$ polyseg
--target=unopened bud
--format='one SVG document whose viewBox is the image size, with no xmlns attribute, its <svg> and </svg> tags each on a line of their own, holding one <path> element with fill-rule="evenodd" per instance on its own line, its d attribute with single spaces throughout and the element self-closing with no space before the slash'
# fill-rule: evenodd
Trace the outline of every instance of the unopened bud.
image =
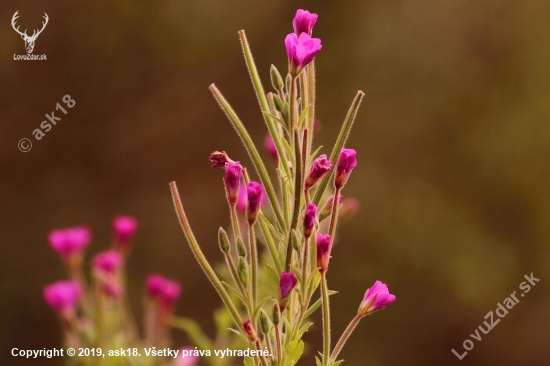
<svg viewBox="0 0 550 366">
<path fill-rule="evenodd" d="M 269 320 L 267 315 L 263 309 L 261 309 L 260 314 L 260 329 L 262 333 L 264 335 L 268 333 L 270 328 L 269 324 Z"/>
<path fill-rule="evenodd" d="M 280 311 L 279 304 L 277 303 L 275 303 L 273 307 L 272 316 L 273 324 L 276 326 L 278 326 L 280 322 Z"/>
<path fill-rule="evenodd" d="M 246 287 L 248 282 L 247 270 L 247 266 L 243 257 L 240 257 L 237 264 L 237 270 L 239 278 L 243 285 Z"/>
<path fill-rule="evenodd" d="M 243 321 L 243 329 L 247 337 L 251 342 L 255 342 L 257 340 L 257 336 L 252 326 L 251 320 L 247 319 Z"/>
<path fill-rule="evenodd" d="M 295 229 L 292 229 L 291 244 L 292 242 L 293 249 L 297 251 L 298 252 L 300 252 L 302 247 L 302 244 L 297 232 Z"/>
<path fill-rule="evenodd" d="M 291 87 L 292 80 L 292 76 L 289 74 L 291 73 L 287 74 L 285 81 L 286 90 L 289 91 L 290 91 Z"/>
<path fill-rule="evenodd" d="M 320 222 L 324 220 L 330 216 L 332 211 L 332 208 L 334 200 L 334 195 L 332 195 L 327 201 L 323 208 L 319 214 L 319 220 Z M 343 195 L 339 194 L 339 201 L 340 207 L 341 207 L 343 199 Z"/>
<path fill-rule="evenodd" d="M 279 95 L 273 95 L 273 99 L 275 107 L 275 108 L 278 112 L 282 113 L 284 112 L 284 108 L 285 106 Z"/>
<path fill-rule="evenodd" d="M 247 253 L 245 244 L 244 243 L 240 237 L 238 237 L 237 240 L 237 251 L 239 256 L 242 257 L 246 257 Z"/>
<path fill-rule="evenodd" d="M 228 253 L 230 249 L 230 244 L 226 231 L 221 227 L 220 226 L 218 233 L 219 245 L 221 250 L 224 254 L 228 254 Z"/>
<path fill-rule="evenodd" d="M 272 85 L 275 90 L 280 91 L 283 89 L 284 85 L 283 80 L 279 72 L 275 66 L 271 64 L 270 73 Z"/>
</svg>

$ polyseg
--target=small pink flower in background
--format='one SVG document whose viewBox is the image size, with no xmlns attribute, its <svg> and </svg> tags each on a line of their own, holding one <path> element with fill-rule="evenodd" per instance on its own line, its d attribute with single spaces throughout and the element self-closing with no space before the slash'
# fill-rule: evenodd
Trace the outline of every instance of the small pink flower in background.
<svg viewBox="0 0 550 366">
<path fill-rule="evenodd" d="M 292 290 L 293 290 L 297 283 L 297 279 L 293 272 L 282 272 L 280 276 L 279 289 L 281 299 L 284 300 L 286 299 Z"/>
<path fill-rule="evenodd" d="M 314 226 L 315 226 L 317 219 L 317 206 L 313 203 L 309 203 L 306 208 L 306 210 L 303 219 L 303 227 L 304 235 L 307 239 L 308 238 L 310 237 Z"/>
<path fill-rule="evenodd" d="M 267 134 L 264 140 L 264 146 L 267 152 L 272 159 L 275 163 L 276 164 L 278 164 L 278 155 L 274 141 L 270 134 Z"/>
<path fill-rule="evenodd" d="M 157 274 L 153 274 L 147 277 L 145 286 L 147 295 L 152 299 L 160 302 L 164 307 L 169 308 L 174 306 L 181 293 L 181 287 L 178 282 L 167 279 L 161 275 Z"/>
<path fill-rule="evenodd" d="M 228 162 L 232 162 L 232 161 L 225 152 L 222 152 L 216 151 L 210 154 L 210 160 L 212 163 L 211 168 L 225 168 L 225 164 Z"/>
<path fill-rule="evenodd" d="M 257 182 L 252 181 L 247 185 L 248 209 L 248 220 L 250 224 L 253 224 L 256 220 L 264 194 L 263 192 L 263 188 L 261 184 Z"/>
<path fill-rule="evenodd" d="M 357 165 L 356 150 L 343 148 L 339 156 L 336 170 L 335 183 L 335 187 L 338 189 L 343 187 L 352 171 Z"/>
<path fill-rule="evenodd" d="M 322 123 L 320 119 L 319 118 L 315 118 L 314 120 L 313 127 L 313 131 L 316 132 L 320 132 L 318 131 L 322 130 Z"/>
<path fill-rule="evenodd" d="M 285 45 L 289 62 L 289 70 L 294 77 L 299 74 L 303 68 L 311 62 L 322 47 L 320 38 L 312 38 L 306 33 L 302 33 L 298 36 L 294 33 L 290 33 L 285 39 Z"/>
<path fill-rule="evenodd" d="M 59 312 L 66 313 L 71 313 L 75 308 L 79 300 L 81 291 L 80 287 L 76 281 L 59 281 L 44 287 L 43 294 L 46 301 L 50 307 Z"/>
<path fill-rule="evenodd" d="M 342 218 L 348 218 L 355 215 L 359 209 L 360 205 L 358 200 L 354 197 L 349 197 L 344 200 L 341 206 L 339 213 L 339 217 Z"/>
<path fill-rule="evenodd" d="M 241 179 L 243 174 L 243 170 L 241 165 L 239 161 L 235 162 L 227 162 L 225 165 L 225 173 L 224 180 L 227 196 L 228 201 L 231 206 L 235 206 L 237 202 L 238 198 L 239 188 Z"/>
<path fill-rule="evenodd" d="M 314 26 L 318 18 L 318 15 L 314 13 L 310 13 L 308 10 L 298 9 L 294 18 L 293 23 L 294 31 L 296 35 L 300 35 L 302 33 L 306 33 L 309 35 L 311 35 Z"/>
<path fill-rule="evenodd" d="M 194 348 L 190 347 L 185 347 L 181 348 L 177 358 L 174 361 L 174 366 L 189 366 L 196 365 L 198 362 L 200 358 L 199 356 L 194 356 L 192 352 L 192 351 L 196 350 Z"/>
<path fill-rule="evenodd" d="M 320 273 L 324 273 L 327 271 L 330 257 L 331 249 L 331 236 L 329 235 L 317 234 L 317 241 L 316 245 L 317 251 L 317 266 Z"/>
<path fill-rule="evenodd" d="M 81 254 L 88 245 L 91 240 L 91 232 L 87 226 L 77 226 L 68 228 L 54 230 L 49 233 L 48 238 L 50 245 L 61 257 L 66 258 Z"/>
<path fill-rule="evenodd" d="M 390 294 L 387 285 L 377 280 L 372 287 L 369 288 L 366 292 L 363 300 L 359 308 L 358 313 L 361 317 L 362 316 L 368 315 L 375 311 L 380 310 L 392 303 L 396 300 L 396 295 Z"/>
<path fill-rule="evenodd" d="M 130 243 L 134 236 L 137 230 L 138 226 L 137 220 L 133 217 L 129 216 L 116 216 L 113 220 L 112 225 L 115 238 L 117 245 L 126 246 Z"/>
<path fill-rule="evenodd" d="M 332 164 L 327 158 L 325 153 L 314 160 L 311 166 L 309 174 L 306 178 L 305 183 L 305 188 L 308 189 L 312 187 L 325 175 L 331 170 Z"/>
<path fill-rule="evenodd" d="M 124 260 L 121 254 L 114 250 L 108 250 L 98 254 L 93 258 L 92 262 L 92 266 L 95 270 L 109 274 L 114 274 L 123 264 Z"/>
</svg>

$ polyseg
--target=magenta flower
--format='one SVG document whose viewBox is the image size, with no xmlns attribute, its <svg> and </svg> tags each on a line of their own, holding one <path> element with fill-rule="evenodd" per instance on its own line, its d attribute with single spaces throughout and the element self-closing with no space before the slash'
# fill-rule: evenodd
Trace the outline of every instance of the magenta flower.
<svg viewBox="0 0 550 366">
<path fill-rule="evenodd" d="M 303 229 L 304 235 L 307 239 L 308 238 L 310 237 L 314 226 L 315 226 L 317 218 L 316 219 L 317 211 L 317 206 L 313 203 L 309 203 L 306 208 L 306 210 L 303 219 Z"/>
<path fill-rule="evenodd" d="M 227 162 L 225 165 L 225 173 L 224 180 L 227 196 L 228 201 L 231 206 L 235 206 L 237 202 L 238 198 L 239 189 L 240 183 L 243 173 L 243 169 L 239 161 L 235 162 Z"/>
<path fill-rule="evenodd" d="M 294 18 L 293 23 L 294 31 L 296 35 L 300 35 L 302 33 L 306 33 L 309 35 L 311 35 L 314 26 L 317 20 L 318 15 L 314 13 L 310 13 L 308 10 L 298 9 Z"/>
<path fill-rule="evenodd" d="M 118 252 L 114 250 L 108 250 L 98 254 L 93 258 L 92 263 L 92 267 L 96 270 L 103 273 L 108 274 L 114 274 L 123 264 L 124 260 L 122 255 Z"/>
<path fill-rule="evenodd" d="M 222 152 L 216 151 L 210 154 L 210 160 L 212 163 L 211 168 L 225 168 L 225 164 L 229 162 L 233 162 L 228 156 L 225 152 Z"/>
<path fill-rule="evenodd" d="M 174 281 L 167 279 L 161 275 L 157 274 L 153 274 L 148 276 L 146 280 L 146 285 L 145 285 L 147 294 L 151 299 L 158 300 L 164 307 L 169 308 L 173 307 L 173 306 L 179 297 L 181 293 L 181 288 L 180 284 Z"/>
<path fill-rule="evenodd" d="M 375 311 L 380 310 L 392 303 L 396 300 L 396 295 L 390 294 L 387 285 L 377 280 L 372 287 L 369 288 L 366 292 L 363 300 L 359 308 L 358 313 L 361 317 L 362 316 L 368 315 Z"/>
<path fill-rule="evenodd" d="M 248 184 L 247 190 L 248 206 L 247 217 L 249 224 L 253 224 L 256 220 L 259 209 L 262 202 L 263 194 L 263 188 L 261 184 L 253 181 Z"/>
<path fill-rule="evenodd" d="M 356 150 L 343 148 L 339 156 L 336 170 L 335 183 L 335 187 L 338 189 L 342 188 L 345 184 L 351 172 L 357 165 Z"/>
<path fill-rule="evenodd" d="M 77 226 L 64 229 L 60 229 L 54 230 L 49 233 L 48 238 L 51 247 L 63 258 L 71 257 L 82 253 L 91 240 L 91 233 L 88 227 L 84 226 Z"/>
<path fill-rule="evenodd" d="M 327 235 L 317 234 L 317 266 L 321 275 L 327 271 L 330 258 L 331 248 L 331 236 Z"/>
<path fill-rule="evenodd" d="M 59 281 L 44 287 L 43 292 L 44 297 L 49 306 L 58 312 L 69 313 L 73 311 L 77 304 L 81 293 L 80 287 L 76 281 Z"/>
<path fill-rule="evenodd" d="M 239 191 L 238 196 L 236 207 L 239 212 L 245 213 L 247 209 L 248 203 L 248 196 L 247 189 L 246 185 L 242 182 L 241 182 L 239 187 Z"/>
<path fill-rule="evenodd" d="M 117 244 L 125 247 L 130 243 L 134 236 L 137 230 L 138 225 L 137 221 L 134 217 L 128 216 L 119 216 L 114 217 L 112 225 L 115 238 Z"/>
<path fill-rule="evenodd" d="M 298 75 L 305 66 L 311 62 L 322 47 L 320 38 L 312 38 L 306 33 L 302 33 L 298 36 L 294 33 L 290 33 L 285 39 L 285 43 L 289 64 L 289 70 L 293 76 Z"/>
<path fill-rule="evenodd" d="M 306 178 L 305 183 L 305 188 L 308 189 L 312 187 L 325 175 L 331 170 L 332 164 L 327 158 L 325 153 L 314 160 L 311 166 L 309 174 Z"/>
<path fill-rule="evenodd" d="M 286 299 L 292 290 L 293 290 L 297 283 L 297 279 L 293 272 L 282 272 L 280 276 L 279 289 L 281 299 L 284 300 Z"/>
<path fill-rule="evenodd" d="M 278 163 L 278 155 L 274 141 L 270 134 L 267 134 L 264 140 L 264 146 L 268 154 L 277 165 Z"/>
</svg>

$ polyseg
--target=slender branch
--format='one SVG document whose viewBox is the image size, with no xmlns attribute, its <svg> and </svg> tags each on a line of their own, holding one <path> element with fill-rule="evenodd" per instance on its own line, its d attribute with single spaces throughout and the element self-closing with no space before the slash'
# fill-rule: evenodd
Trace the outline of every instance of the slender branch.
<svg viewBox="0 0 550 366">
<path fill-rule="evenodd" d="M 336 345 L 330 357 L 330 362 L 334 362 L 348 339 L 358 324 L 361 319 L 361 315 L 356 315 L 349 324 L 343 333 Z"/>
<path fill-rule="evenodd" d="M 285 271 L 289 272 L 292 258 L 292 230 L 296 229 L 298 221 L 300 208 L 300 201 L 302 189 L 302 174 L 301 157 L 300 146 L 298 142 L 299 135 L 298 134 L 298 130 L 294 128 L 295 150 L 295 159 L 296 163 L 295 172 L 295 178 L 294 191 L 295 195 L 294 200 L 293 214 L 290 229 L 288 232 L 287 250 L 286 255 L 285 267 Z"/>
<path fill-rule="evenodd" d="M 185 213 L 177 187 L 176 182 L 171 182 L 170 185 L 173 201 L 178 219 L 189 244 L 191 250 L 202 269 L 217 291 L 223 302 L 230 312 L 235 323 L 240 330 L 242 327 L 242 320 L 237 309 L 233 303 L 230 297 L 204 255 L 192 231 Z"/>
<path fill-rule="evenodd" d="M 330 313 L 329 298 L 327 282 L 326 277 L 326 272 L 322 274 L 321 282 L 322 286 L 321 289 L 322 294 L 323 326 L 323 366 L 328 366 L 329 362 L 330 352 L 330 335 L 331 331 L 330 322 Z"/>
<path fill-rule="evenodd" d="M 351 105 L 340 131 L 330 156 L 330 161 L 335 163 L 348 137 L 354 121 L 356 117 L 362 100 L 365 94 L 361 91 L 358 91 Z M 334 172 L 334 168 L 329 173 L 324 176 L 318 184 L 318 186 L 312 202 L 318 205 L 329 182 Z"/>
<path fill-rule="evenodd" d="M 258 262 L 258 258 L 257 245 L 255 237 L 254 228 L 254 224 L 248 226 L 249 251 L 251 254 L 251 263 L 252 271 L 251 269 L 252 281 L 251 280 L 252 288 L 252 298 L 251 300 L 254 311 L 256 306 L 257 300 L 257 282 Z"/>
<path fill-rule="evenodd" d="M 331 238 L 331 240 L 334 240 L 334 235 L 338 218 L 339 213 L 340 201 L 340 196 L 341 188 L 337 188 L 334 195 L 333 203 L 331 211 L 331 219 L 329 229 L 329 234 Z"/>
</svg>

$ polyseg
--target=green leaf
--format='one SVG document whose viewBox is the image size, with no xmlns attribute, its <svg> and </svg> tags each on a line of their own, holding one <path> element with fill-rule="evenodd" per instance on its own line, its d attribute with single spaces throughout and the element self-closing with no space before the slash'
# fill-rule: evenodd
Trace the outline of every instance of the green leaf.
<svg viewBox="0 0 550 366">
<path fill-rule="evenodd" d="M 281 140 L 287 155 L 289 156 L 290 160 L 294 162 L 295 158 L 294 155 L 293 150 L 290 145 L 286 138 L 281 138 Z M 286 180 L 290 179 L 294 175 L 289 171 L 288 175 L 285 176 Z"/>
<path fill-rule="evenodd" d="M 308 164 L 311 164 L 313 161 L 317 156 L 317 155 L 324 146 L 322 145 L 321 145 L 312 153 L 311 154 L 308 160 Z"/>
<path fill-rule="evenodd" d="M 337 366 L 341 364 L 341 363 L 345 361 L 343 360 L 338 360 L 340 361 L 336 361 L 329 364 L 329 366 Z"/>
<path fill-rule="evenodd" d="M 313 322 L 308 322 L 303 325 L 302 326 L 298 331 L 298 332 L 296 336 L 297 339 L 301 339 L 304 333 L 309 329 L 312 324 L 313 326 Z"/>
<path fill-rule="evenodd" d="M 309 110 L 310 110 L 311 106 L 312 105 L 308 105 L 305 109 L 303 109 L 299 117 L 297 125 L 300 128 L 302 128 L 303 122 L 305 119 Z"/>
<path fill-rule="evenodd" d="M 192 319 L 184 317 L 177 317 L 173 316 L 171 320 L 171 325 L 176 328 L 180 329 L 187 333 L 189 337 L 194 344 L 201 349 L 205 350 L 209 349 L 212 350 L 214 346 L 211 340 L 205 335 L 200 326 L 197 322 Z"/>
<path fill-rule="evenodd" d="M 302 340 L 298 339 L 297 340 L 290 342 L 287 347 L 286 345 L 285 352 L 287 357 L 288 363 L 289 366 L 296 364 L 302 355 L 304 348 L 304 344 Z"/>
<path fill-rule="evenodd" d="M 270 296 L 267 297 L 258 302 L 254 311 L 253 316 L 255 318 L 262 307 L 266 302 L 270 300 L 274 300 L 274 297 Z"/>
<path fill-rule="evenodd" d="M 287 134 L 289 134 L 288 126 L 287 126 L 286 122 L 285 122 L 274 115 L 268 112 L 263 112 L 263 113 L 277 122 L 281 125 Z"/>
<path fill-rule="evenodd" d="M 225 281 L 221 281 L 224 286 L 231 292 L 240 299 L 243 304 L 247 304 L 246 303 L 244 300 L 244 299 L 238 290 L 237 290 L 226 282 Z"/>
<path fill-rule="evenodd" d="M 228 327 L 227 330 L 239 336 L 243 336 L 242 333 L 235 329 L 230 327 Z"/>
<path fill-rule="evenodd" d="M 282 265 L 278 258 L 278 254 L 277 250 L 275 246 L 274 240 L 269 228 L 269 221 L 260 213 L 259 218 L 260 224 L 268 249 L 278 273 L 282 273 Z"/>
<path fill-rule="evenodd" d="M 268 283 L 272 288 L 277 289 L 278 289 L 279 283 L 279 276 L 275 270 L 270 266 L 269 265 L 265 265 L 266 269 L 266 272 Z"/>
<path fill-rule="evenodd" d="M 304 318 L 308 318 L 309 317 L 321 306 L 322 302 L 321 298 L 320 300 L 319 298 L 314 304 L 309 307 L 304 316 Z"/>
<path fill-rule="evenodd" d="M 244 361 L 244 366 L 254 366 L 254 362 L 253 358 L 249 357 L 250 356 L 245 356 Z"/>
<path fill-rule="evenodd" d="M 358 91 L 347 114 L 329 158 L 330 162 L 336 163 L 338 157 L 348 137 L 354 121 L 357 115 L 359 107 L 364 96 L 363 91 Z M 318 205 L 327 186 L 333 174 L 334 170 L 333 168 L 329 173 L 324 176 L 319 183 L 312 202 Z"/>
<path fill-rule="evenodd" d="M 316 364 L 316 366 L 322 366 L 322 363 L 320 359 L 318 358 L 320 357 L 315 356 Z"/>
</svg>

